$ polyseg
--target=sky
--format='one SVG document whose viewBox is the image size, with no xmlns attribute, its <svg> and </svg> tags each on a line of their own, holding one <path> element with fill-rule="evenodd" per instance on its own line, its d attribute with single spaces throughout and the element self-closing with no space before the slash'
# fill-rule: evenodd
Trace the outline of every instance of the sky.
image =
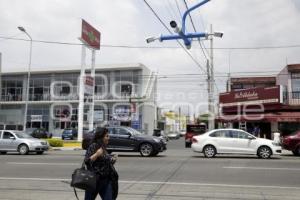
<svg viewBox="0 0 300 200">
<path fill-rule="evenodd" d="M 0 51 L 2 55 L 2 71 L 8 71 L 18 69 L 22 71 L 28 69 L 29 41 L 5 39 L 7 37 L 19 39 L 27 39 L 26 35 L 18 30 L 17 26 L 23 26 L 34 40 L 51 41 L 78 44 L 81 31 L 81 19 L 84 19 L 101 32 L 101 48 L 96 55 L 96 64 L 141 63 L 159 74 L 158 99 L 161 106 L 176 110 L 176 105 L 181 104 L 185 113 L 189 104 L 195 109 L 198 105 L 201 112 L 206 110 L 207 95 L 205 70 L 207 53 L 205 57 L 203 53 L 209 50 L 201 50 L 198 41 L 193 41 L 192 47 L 189 51 L 198 64 L 194 62 L 180 46 L 174 41 L 154 42 L 148 45 L 144 40 L 149 37 L 169 34 L 165 27 L 160 23 L 143 0 L 25 0 L 0 0 Z M 203 32 L 208 31 L 211 23 L 214 30 L 224 32 L 223 38 L 214 38 L 214 64 L 216 84 L 215 89 L 216 100 L 219 92 L 224 92 L 228 73 L 232 76 L 271 74 L 275 74 L 288 64 L 300 63 L 300 38 L 298 34 L 300 30 L 300 0 L 212 0 L 191 13 L 192 18 L 197 32 Z M 80 66 L 81 60 L 81 45 L 54 44 L 35 42 L 33 44 L 32 65 L 33 69 L 62 66 Z M 148 3 L 167 26 L 172 19 L 181 24 L 181 15 L 186 8 L 183 0 L 147 0 Z M 116 45 L 154 47 L 165 47 L 163 48 L 111 48 L 106 45 Z M 188 17 L 187 19 L 187 32 L 194 32 Z M 199 0 L 186 0 L 189 7 L 201 1 Z M 209 41 L 203 40 L 202 47 L 209 48 Z M 282 47 L 280 48 L 260 48 L 262 47 Z"/>
</svg>

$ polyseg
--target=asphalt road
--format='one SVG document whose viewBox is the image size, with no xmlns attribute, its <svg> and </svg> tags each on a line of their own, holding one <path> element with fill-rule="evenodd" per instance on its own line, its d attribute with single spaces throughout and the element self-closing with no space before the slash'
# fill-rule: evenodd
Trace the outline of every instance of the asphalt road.
<svg viewBox="0 0 300 200">
<path fill-rule="evenodd" d="M 299 200 L 300 194 L 300 157 L 294 157 L 291 153 L 287 153 L 282 156 L 266 160 L 259 159 L 255 156 L 227 155 L 222 155 L 212 159 L 205 159 L 202 154 L 194 153 L 189 149 L 185 149 L 183 139 L 169 141 L 167 151 L 156 157 L 146 158 L 140 157 L 139 153 L 119 153 L 119 157 L 116 166 L 120 176 L 120 186 L 119 199 L 145 199 L 149 200 L 154 199 L 164 199 L 168 200 L 175 199 L 191 200 L 212 199 L 222 200 L 229 199 L 248 199 L 250 200 L 261 199 Z M 75 168 L 80 167 L 85 152 L 80 150 L 78 151 L 52 151 L 48 152 L 44 155 L 33 155 L 21 156 L 17 154 L 0 155 L 0 199 L 8 199 L 12 200 L 23 199 L 33 200 L 38 199 L 75 199 L 72 188 L 68 184 L 71 174 Z M 84 193 L 80 192 L 81 200 Z"/>
</svg>

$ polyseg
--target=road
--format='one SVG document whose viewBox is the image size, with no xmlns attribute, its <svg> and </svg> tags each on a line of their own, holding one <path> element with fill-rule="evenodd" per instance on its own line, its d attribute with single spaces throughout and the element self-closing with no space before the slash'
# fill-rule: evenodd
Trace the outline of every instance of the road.
<svg viewBox="0 0 300 200">
<path fill-rule="evenodd" d="M 182 137 L 180 140 L 173 140 L 169 142 L 167 151 L 156 157 L 148 158 L 141 157 L 136 153 L 119 153 L 119 157 L 116 166 L 120 176 L 120 190 L 118 199 L 122 200 L 132 200 L 139 199 L 152 200 L 163 199 L 170 200 L 177 199 L 190 200 L 215 199 L 219 200 L 232 199 L 247 199 L 251 200 L 262 199 L 298 200 L 300 195 L 300 157 L 295 157 L 291 154 L 287 154 L 267 160 L 259 159 L 255 156 L 227 155 L 221 155 L 211 159 L 204 158 L 202 154 L 194 153 L 189 149 L 185 149 Z M 17 154 L 0 155 L 0 199 L 18 200 L 22 199 L 32 200 L 39 199 L 75 199 L 72 188 L 68 184 L 72 171 L 76 168 L 80 166 L 85 152 L 80 150 L 78 151 L 52 151 L 48 152 L 44 155 L 33 155 L 21 156 Z M 83 192 L 78 192 L 82 200 L 83 198 Z"/>
</svg>

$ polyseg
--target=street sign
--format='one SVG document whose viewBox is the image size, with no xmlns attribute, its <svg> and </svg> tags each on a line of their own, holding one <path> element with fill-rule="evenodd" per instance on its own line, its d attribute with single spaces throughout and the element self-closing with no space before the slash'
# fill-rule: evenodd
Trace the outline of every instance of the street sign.
<svg viewBox="0 0 300 200">
<path fill-rule="evenodd" d="M 100 43 L 101 33 L 84 20 L 82 18 L 82 29 L 81 40 L 88 46 L 94 49 L 100 50 Z"/>
</svg>

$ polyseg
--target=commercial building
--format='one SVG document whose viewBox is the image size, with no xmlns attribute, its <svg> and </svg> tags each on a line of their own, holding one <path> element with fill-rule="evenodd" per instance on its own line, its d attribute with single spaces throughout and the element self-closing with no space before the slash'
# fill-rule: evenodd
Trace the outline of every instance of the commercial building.
<svg viewBox="0 0 300 200">
<path fill-rule="evenodd" d="M 95 126 L 100 125 L 113 124 L 131 126 L 148 134 L 152 134 L 156 120 L 156 74 L 142 64 L 118 64 L 116 65 L 96 65 L 95 69 L 94 123 Z M 26 128 L 45 128 L 58 136 L 64 128 L 77 128 L 78 125 L 77 118 L 79 98 L 78 91 L 79 86 L 80 66 L 75 67 L 60 67 L 55 69 L 43 68 L 39 70 L 31 71 L 29 91 L 29 96 Z M 2 80 L 0 95 L 0 128 L 23 130 L 26 96 L 27 71 L 7 71 L 2 74 L 1 80 Z M 88 127 L 88 120 L 90 116 L 89 106 L 92 101 L 86 97 L 84 109 L 84 127 Z M 90 70 L 86 70 L 86 74 L 90 74 Z"/>
<path fill-rule="evenodd" d="M 229 80 L 229 87 L 227 92 L 219 94 L 219 115 L 217 119 L 221 126 L 231 127 L 243 129 L 252 132 L 255 126 L 260 127 L 260 137 L 273 138 L 272 133 L 280 131 L 282 135 L 289 134 L 294 131 L 300 129 L 300 64 L 296 64 L 292 65 L 287 65 L 277 76 L 261 77 L 236 77 Z"/>
</svg>

